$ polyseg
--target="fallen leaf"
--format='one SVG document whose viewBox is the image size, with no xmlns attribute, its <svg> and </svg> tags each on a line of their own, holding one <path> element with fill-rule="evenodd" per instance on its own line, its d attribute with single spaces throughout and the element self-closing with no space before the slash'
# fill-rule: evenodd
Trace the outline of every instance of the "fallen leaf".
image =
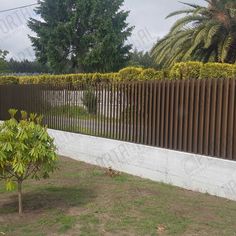
<svg viewBox="0 0 236 236">
<path fill-rule="evenodd" d="M 158 233 L 162 233 L 166 231 L 166 226 L 164 225 L 158 225 L 157 228 Z"/>
</svg>

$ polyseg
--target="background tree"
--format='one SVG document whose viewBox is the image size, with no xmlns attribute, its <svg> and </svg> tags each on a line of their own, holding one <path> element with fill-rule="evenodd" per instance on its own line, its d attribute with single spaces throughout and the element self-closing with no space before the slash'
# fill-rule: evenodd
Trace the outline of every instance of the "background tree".
<svg viewBox="0 0 236 236">
<path fill-rule="evenodd" d="M 123 67 L 129 59 L 129 52 L 132 46 L 125 44 L 126 40 L 131 34 L 133 28 L 128 26 L 126 22 L 129 12 L 121 10 L 124 0 L 46 0 L 40 1 L 40 5 L 35 11 L 43 20 L 30 19 L 29 26 L 37 35 L 36 37 L 30 37 L 35 50 L 37 59 L 44 64 L 48 63 L 49 67 L 55 72 L 105 72 L 116 71 Z"/>
<path fill-rule="evenodd" d="M 8 71 L 7 60 L 6 62 L 6 57 L 8 53 L 7 51 L 1 50 L 0 51 L 0 73 L 4 73 Z"/>
<path fill-rule="evenodd" d="M 48 73 L 49 71 L 49 67 L 48 69 L 47 65 L 43 65 L 40 63 L 36 61 L 31 61 L 25 60 L 21 61 L 17 61 L 11 58 L 7 63 L 7 65 L 9 72 L 14 73 L 31 73 L 29 74 L 38 73 Z"/>
<path fill-rule="evenodd" d="M 236 63 L 236 7 L 235 0 L 204 0 L 207 2 L 207 6 L 201 6 L 188 3 L 183 3 L 190 8 L 171 13 L 167 18 L 178 15 L 186 14 L 184 17 L 177 20 L 167 35 L 161 40 L 159 40 L 152 50 L 152 55 L 158 65 L 159 64 L 165 67 L 171 66 L 176 62 L 194 60 L 205 62 L 211 61 L 212 62 L 217 62 Z"/>
<path fill-rule="evenodd" d="M 130 61 L 128 62 L 128 66 L 138 67 L 147 68 L 151 68 L 158 69 L 159 67 L 155 62 L 153 58 L 151 56 L 149 52 L 138 51 L 136 48 L 131 54 L 130 57 Z"/>
<path fill-rule="evenodd" d="M 45 127 L 41 126 L 41 122 L 42 118 L 32 114 L 28 118 L 26 112 L 21 112 L 22 118 L 19 122 L 14 118 L 18 110 L 13 110 L 8 111 L 11 115 L 11 119 L 0 125 L 0 179 L 6 180 L 6 186 L 9 191 L 15 188 L 15 182 L 18 186 L 19 214 L 22 214 L 22 185 L 23 181 L 29 178 L 37 179 L 44 178 L 48 178 L 50 173 L 55 170 L 57 157 L 55 152 L 56 148 L 51 137 L 49 136 Z"/>
</svg>

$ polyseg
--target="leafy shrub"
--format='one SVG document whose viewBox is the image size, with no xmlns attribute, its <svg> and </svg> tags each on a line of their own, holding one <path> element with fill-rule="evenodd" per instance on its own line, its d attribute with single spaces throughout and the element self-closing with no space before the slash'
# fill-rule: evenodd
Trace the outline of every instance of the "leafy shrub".
<svg viewBox="0 0 236 236">
<path fill-rule="evenodd" d="M 134 67 L 128 67 L 126 68 L 125 68 L 119 71 L 119 77 L 121 81 L 129 81 L 140 80 L 141 77 L 140 77 L 143 71 L 143 69 L 142 68 Z"/>
<path fill-rule="evenodd" d="M 121 70 L 117 73 L 85 73 L 73 74 L 51 75 L 46 74 L 44 75 L 22 76 L 0 76 L 0 84 L 37 84 L 60 85 L 66 85 L 73 86 L 77 87 L 82 85 L 93 85 L 101 83 L 113 83 L 121 81 L 129 81 L 156 80 L 167 79 L 174 80 L 179 79 L 183 80 L 190 79 L 218 78 L 236 78 L 236 65 L 227 64 L 221 63 L 208 63 L 204 64 L 201 62 L 181 62 L 175 64 L 172 68 L 159 71 L 151 68 L 147 69 L 136 67 L 128 67 Z"/>
<path fill-rule="evenodd" d="M 164 75 L 163 71 L 158 71 L 154 69 L 148 68 L 150 69 L 144 69 L 141 73 L 139 77 L 139 80 L 157 80 L 164 79 Z"/>
<path fill-rule="evenodd" d="M 169 78 L 173 80 L 174 79 L 186 80 L 187 79 L 198 79 L 200 78 L 200 74 L 201 68 L 203 65 L 203 63 L 199 62 L 179 62 L 181 63 L 176 63 L 171 69 L 170 71 Z"/>
<path fill-rule="evenodd" d="M 229 79 L 236 78 L 236 65 L 229 64 L 223 63 L 207 63 L 202 65 L 200 73 L 200 78 L 203 79 L 220 79 L 224 78 L 225 79 Z"/>
<path fill-rule="evenodd" d="M 55 152 L 56 150 L 53 139 L 49 135 L 46 128 L 41 125 L 42 117 L 32 114 L 28 117 L 27 113 L 23 111 L 21 113 L 21 118 L 19 122 L 15 118 L 18 110 L 11 109 L 9 112 L 12 118 L 0 125 L 0 179 L 4 179 L 6 182 L 6 186 L 8 190 L 13 190 L 15 187 L 15 181 L 18 185 L 19 207 L 19 214 L 22 214 L 22 182 L 29 178 L 35 179 L 48 178 L 50 173 L 54 171 L 56 167 L 57 156 Z"/>
<path fill-rule="evenodd" d="M 18 84 L 19 82 L 18 78 L 14 76 L 1 76 L 0 79 L 0 85 L 11 84 Z"/>
</svg>

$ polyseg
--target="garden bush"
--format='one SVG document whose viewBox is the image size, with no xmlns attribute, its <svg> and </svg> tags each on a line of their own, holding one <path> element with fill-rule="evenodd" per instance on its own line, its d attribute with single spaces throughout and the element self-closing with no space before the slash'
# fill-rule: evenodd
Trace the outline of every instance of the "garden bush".
<svg viewBox="0 0 236 236">
<path fill-rule="evenodd" d="M 173 80 L 174 79 L 186 80 L 187 79 L 199 79 L 200 77 L 200 72 L 203 65 L 203 63 L 199 62 L 179 62 L 181 63 L 176 63 L 171 69 L 169 74 L 169 78 Z"/>
<path fill-rule="evenodd" d="M 119 71 L 119 77 L 120 81 L 129 81 L 140 80 L 141 77 L 140 77 L 144 69 L 143 68 L 135 67 L 129 67 L 125 68 Z"/>
<path fill-rule="evenodd" d="M 202 65 L 200 73 L 200 78 L 203 79 L 229 79 L 236 78 L 236 65 L 232 64 L 220 63 L 207 63 Z"/>
<path fill-rule="evenodd" d="M 151 69 L 146 69 L 142 71 L 139 77 L 139 80 L 159 80 L 164 79 L 164 72 L 162 71 L 157 71 L 154 69 L 153 69 L 149 68 Z"/>
<path fill-rule="evenodd" d="M 18 84 L 19 83 L 19 79 L 17 77 L 13 76 L 1 76 L 0 79 L 0 85 L 11 84 Z"/>
</svg>

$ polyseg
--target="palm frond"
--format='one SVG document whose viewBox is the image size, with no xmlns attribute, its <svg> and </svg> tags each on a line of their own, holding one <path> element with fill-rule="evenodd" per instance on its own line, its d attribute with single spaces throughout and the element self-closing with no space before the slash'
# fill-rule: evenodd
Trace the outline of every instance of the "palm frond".
<svg viewBox="0 0 236 236">
<path fill-rule="evenodd" d="M 184 5 L 188 5 L 187 6 L 197 9 L 196 8 L 202 7 L 201 6 L 197 4 L 193 4 L 180 1 L 178 2 Z"/>
<path fill-rule="evenodd" d="M 166 16 L 166 19 L 171 17 L 179 15 L 186 14 L 194 13 L 194 9 L 183 9 L 185 10 L 181 10 L 173 12 Z"/>
<path fill-rule="evenodd" d="M 171 35 L 172 34 L 175 33 L 179 30 L 185 26 L 189 24 L 193 24 L 204 20 L 204 17 L 200 16 L 199 16 L 189 15 L 191 16 L 187 16 L 180 19 L 176 21 L 176 22 L 172 27 L 170 30 Z"/>
</svg>

